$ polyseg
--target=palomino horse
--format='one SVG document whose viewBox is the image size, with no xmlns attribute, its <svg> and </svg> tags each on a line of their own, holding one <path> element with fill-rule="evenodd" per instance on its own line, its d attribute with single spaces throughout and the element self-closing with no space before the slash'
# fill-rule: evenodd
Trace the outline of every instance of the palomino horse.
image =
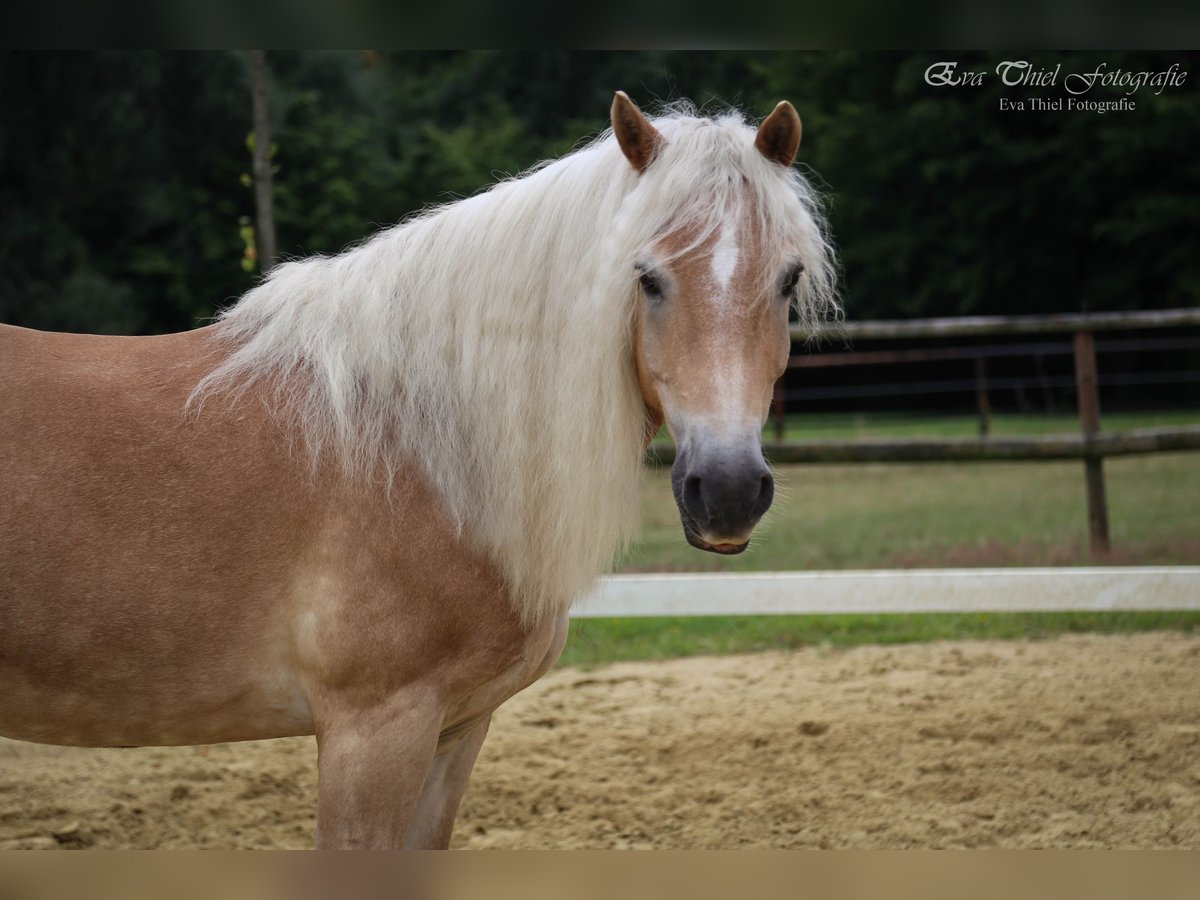
<svg viewBox="0 0 1200 900">
<path fill-rule="evenodd" d="M 495 707 L 543 674 L 562 650 L 570 603 L 605 569 L 635 523 L 640 464 L 647 440 L 664 420 L 679 448 L 672 478 L 686 537 L 696 548 L 739 553 L 773 497 L 759 441 L 773 386 L 788 357 L 788 306 L 809 317 L 832 307 L 831 264 L 813 193 L 793 167 L 801 120 L 784 102 L 755 131 L 734 114 L 709 120 L 679 108 L 650 121 L 621 93 L 612 106 L 612 131 L 566 157 L 389 229 L 339 255 L 285 263 L 206 329 L 154 337 L 103 337 L 0 328 L 0 733 L 23 740 L 85 746 L 176 745 L 316 734 L 319 752 L 318 845 L 325 847 L 443 847 Z"/>
</svg>

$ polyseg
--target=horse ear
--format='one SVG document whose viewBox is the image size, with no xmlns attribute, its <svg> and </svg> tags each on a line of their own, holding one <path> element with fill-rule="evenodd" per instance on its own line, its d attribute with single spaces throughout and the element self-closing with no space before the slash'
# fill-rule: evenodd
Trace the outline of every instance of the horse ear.
<svg viewBox="0 0 1200 900">
<path fill-rule="evenodd" d="M 801 121 L 794 107 L 787 101 L 781 101 L 767 118 L 761 124 L 755 139 L 755 145 L 760 152 L 769 159 L 789 168 L 795 159 L 801 138 L 802 126 Z"/>
<path fill-rule="evenodd" d="M 616 91 L 611 108 L 611 119 L 614 134 L 622 151 L 633 167 L 640 173 L 647 168 L 666 141 L 660 132 L 648 121 L 634 102 L 622 91 Z"/>
</svg>

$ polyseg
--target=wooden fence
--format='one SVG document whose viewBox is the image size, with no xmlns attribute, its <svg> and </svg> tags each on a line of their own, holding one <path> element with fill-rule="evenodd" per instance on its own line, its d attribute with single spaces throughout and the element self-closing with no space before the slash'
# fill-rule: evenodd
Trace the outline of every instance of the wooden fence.
<svg viewBox="0 0 1200 900">
<path fill-rule="evenodd" d="M 793 355 L 788 368 L 973 358 L 975 362 L 975 396 L 981 419 L 981 437 L 974 439 L 918 439 L 788 442 L 781 440 L 785 406 L 781 383 L 777 385 L 774 410 L 777 440 L 763 444 L 768 458 L 777 463 L 822 463 L 1083 460 L 1091 551 L 1097 558 L 1108 554 L 1110 543 L 1103 468 L 1104 457 L 1200 450 L 1200 425 L 1106 433 L 1101 428 L 1095 332 L 1200 326 L 1200 308 L 1132 312 L 1004 317 L 966 317 L 900 321 L 847 322 L 815 332 L 793 328 L 792 340 L 890 340 L 1015 335 L 1071 334 L 1077 402 L 1081 428 L 1080 434 L 1009 438 L 988 437 L 989 404 L 985 360 L 989 355 L 1010 355 L 1035 348 L 967 347 Z M 673 447 L 655 445 L 649 453 L 650 462 L 664 466 L 674 460 Z M 1177 345 L 1195 347 L 1193 338 Z"/>
</svg>

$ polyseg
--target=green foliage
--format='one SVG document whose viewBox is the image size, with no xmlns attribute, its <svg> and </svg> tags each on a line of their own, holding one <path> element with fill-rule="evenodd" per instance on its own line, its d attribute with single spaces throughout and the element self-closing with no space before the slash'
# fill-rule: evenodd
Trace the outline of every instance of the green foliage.
<svg viewBox="0 0 1200 900">
<path fill-rule="evenodd" d="M 241 250 L 236 216 L 251 210 L 235 180 L 243 167 L 241 143 L 248 117 L 248 93 L 240 61 L 232 55 L 129 52 L 32 54 L 9 52 L 0 58 L 0 85 L 6 98 L 0 137 L 0 321 L 51 329 L 114 332 L 179 330 L 190 327 L 226 298 L 241 293 L 251 282 L 237 265 Z"/>
<path fill-rule="evenodd" d="M 832 226 L 844 263 L 848 314 L 855 318 L 1176 306 L 1200 303 L 1200 162 L 1200 108 L 1195 53 L 1036 53 L 1032 62 L 1082 72 L 1105 60 L 1112 67 L 1159 70 L 1177 61 L 1193 75 L 1180 90 L 1138 92 L 1136 111 L 1115 114 L 1000 112 L 999 97 L 1037 94 L 1003 87 L 994 75 L 979 89 L 934 89 L 924 83 L 923 70 L 942 56 L 916 53 L 715 51 L 575 52 L 561 51 L 271 52 L 271 102 L 279 251 L 286 257 L 334 251 L 425 206 L 472 193 L 502 176 L 563 152 L 604 127 L 613 88 L 623 88 L 645 105 L 686 96 L 711 109 L 729 102 L 761 115 L 783 96 L 796 102 L 806 125 L 800 160 L 828 191 Z M 245 54 L 125 52 L 9 54 L 0 57 L 5 104 L 0 132 L 0 320 L 62 330 L 159 331 L 186 328 L 253 284 L 241 222 L 255 212 L 246 181 L 250 101 Z M 992 72 L 1001 54 L 962 54 L 962 67 Z"/>
<path fill-rule="evenodd" d="M 255 227 L 248 216 L 241 216 L 239 220 L 239 234 L 244 244 L 241 265 L 242 270 L 248 273 L 255 273 L 258 269 L 258 259 Z"/>
</svg>

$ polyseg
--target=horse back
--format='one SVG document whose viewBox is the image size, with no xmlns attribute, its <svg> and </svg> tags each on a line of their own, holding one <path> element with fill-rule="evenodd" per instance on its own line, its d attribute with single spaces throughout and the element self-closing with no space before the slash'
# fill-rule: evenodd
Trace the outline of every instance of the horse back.
<svg viewBox="0 0 1200 900">
<path fill-rule="evenodd" d="M 286 641 L 269 638 L 285 627 L 278 604 L 286 561 L 304 535 L 304 494 L 289 487 L 287 450 L 258 403 L 192 416 L 185 407 L 190 390 L 212 363 L 211 330 L 151 337 L 116 337 L 45 333 L 0 325 L 0 636 L 0 678 L 9 700 L 0 702 L 0 734 L 65 743 L 144 742 L 139 736 L 153 727 L 150 743 L 189 742 L 194 735 L 169 730 L 182 711 L 216 716 L 252 693 L 278 694 L 255 702 L 298 720 L 283 730 L 305 731 L 305 706 L 285 677 L 273 688 L 241 662 L 283 654 Z"/>
</svg>

